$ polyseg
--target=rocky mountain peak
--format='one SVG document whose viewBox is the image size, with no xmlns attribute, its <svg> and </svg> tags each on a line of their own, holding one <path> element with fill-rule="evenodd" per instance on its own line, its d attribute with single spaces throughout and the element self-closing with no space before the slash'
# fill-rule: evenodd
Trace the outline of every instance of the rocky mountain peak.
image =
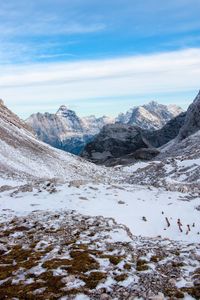
<svg viewBox="0 0 200 300">
<path fill-rule="evenodd" d="M 170 120 L 178 115 L 184 111 L 179 107 L 175 105 L 167 105 L 159 104 L 159 103 L 155 101 L 151 101 L 151 102 L 141 106 L 134 107 L 126 113 L 125 114 L 121 114 L 117 117 L 116 121 L 122 124 L 137 125 L 144 129 L 154 130 L 159 129 L 163 126 Z"/>
<path fill-rule="evenodd" d="M 68 110 L 68 107 L 65 105 L 61 105 L 58 110 L 59 111 L 64 111 Z"/>
<path fill-rule="evenodd" d="M 68 129 L 78 131 L 82 131 L 82 122 L 80 118 L 76 115 L 75 111 L 68 109 L 67 106 L 63 105 L 57 110 L 56 117 L 60 118 L 62 122 L 64 122 L 65 125 Z"/>
<path fill-rule="evenodd" d="M 96 118 L 95 116 L 83 117 L 79 117 L 74 111 L 69 109 L 66 105 L 62 105 L 55 114 L 44 113 L 44 114 L 39 113 L 31 115 L 26 121 L 33 129 L 39 139 L 57 148 L 74 153 L 78 155 L 83 148 L 101 129 L 106 123 L 114 122 L 114 119 L 104 116 L 105 117 Z"/>
<path fill-rule="evenodd" d="M 196 102 L 200 101 L 200 89 L 195 99 L 194 98 L 194 102 Z"/>
<path fill-rule="evenodd" d="M 85 145 L 94 139 L 94 138 L 100 131 L 104 125 L 117 123 L 118 124 L 125 124 L 129 126 L 140 127 L 147 130 L 152 130 L 159 129 L 175 116 L 177 116 L 182 110 L 175 106 L 172 108 L 159 103 L 155 101 L 152 101 L 145 105 L 132 107 L 126 114 L 121 114 L 116 118 L 104 116 L 100 117 L 96 117 L 92 115 L 87 117 L 79 117 L 74 111 L 69 109 L 66 105 L 61 105 L 56 114 L 48 114 L 50 113 L 32 115 L 27 121 L 27 122 L 33 129 L 39 139 L 53 146 L 76 154 L 80 153 Z M 112 129 L 112 135 L 116 129 L 119 131 L 124 131 L 123 126 L 119 127 L 116 124 L 115 128 L 107 126 Z"/>
<path fill-rule="evenodd" d="M 70 113 L 71 115 L 72 111 L 74 114 L 76 113 L 71 110 L 69 109 L 68 108 L 66 105 L 61 105 L 56 113 L 56 115 L 63 116 L 64 117 Z"/>
<path fill-rule="evenodd" d="M 143 106 L 148 108 L 152 107 L 157 107 L 161 105 L 161 103 L 160 105 L 157 101 L 153 100 L 148 103 Z"/>
<path fill-rule="evenodd" d="M 189 107 L 186 114 L 185 122 L 182 128 L 181 129 L 178 137 L 179 141 L 184 139 L 195 133 L 200 130 L 200 90 L 193 102 Z"/>
</svg>

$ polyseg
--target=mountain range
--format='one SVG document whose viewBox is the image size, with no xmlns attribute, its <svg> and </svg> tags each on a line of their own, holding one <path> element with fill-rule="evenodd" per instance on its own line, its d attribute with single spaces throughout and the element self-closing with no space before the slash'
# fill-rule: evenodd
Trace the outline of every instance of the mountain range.
<svg viewBox="0 0 200 300">
<path fill-rule="evenodd" d="M 75 157 L 68 153 L 64 153 L 64 152 L 51 147 L 47 144 L 36 139 L 31 127 L 28 126 L 25 122 L 20 119 L 4 105 L 2 99 L 0 102 L 0 176 L 4 177 L 26 179 L 42 179 L 49 178 L 47 179 L 56 178 L 61 180 L 69 178 L 77 178 L 75 179 L 84 178 L 87 174 L 87 177 L 94 174 L 98 174 L 98 168 L 94 165 L 89 163 L 85 163 L 85 161 L 79 157 Z"/>
<path fill-rule="evenodd" d="M 0 276 L 0 291 L 2 299 L 98 299 L 102 300 L 121 299 L 147 299 L 151 300 L 180 299 L 200 299 L 199 263 L 200 205 L 200 92 L 186 113 L 182 113 L 169 121 L 161 129 L 153 130 L 143 129 L 136 125 L 118 123 L 105 125 L 97 136 L 99 138 L 105 135 L 101 147 L 107 146 L 111 154 L 118 153 L 123 156 L 125 149 L 132 151 L 131 146 L 135 147 L 139 158 L 131 159 L 125 167 L 121 162 L 113 167 L 98 166 L 81 157 L 56 149 L 37 139 L 32 129 L 28 124 L 21 120 L 0 101 Z M 64 107 L 58 113 L 59 119 L 71 115 Z M 146 151 L 152 156 L 149 161 L 140 158 Z M 76 130 L 80 129 L 78 120 L 72 124 Z M 153 151 L 157 152 L 154 159 Z"/>
<path fill-rule="evenodd" d="M 98 118 L 94 116 L 85 117 L 81 118 L 77 116 L 75 112 L 69 109 L 64 105 L 62 105 L 55 114 L 45 113 L 43 114 L 39 113 L 31 115 L 25 122 L 30 126 L 31 126 L 37 137 L 42 141 L 47 143 L 56 148 L 75 154 L 79 154 L 87 143 L 93 139 L 93 138 L 100 130 L 106 124 L 114 122 L 114 119 L 105 116 Z"/>
<path fill-rule="evenodd" d="M 173 118 L 165 124 L 162 128 L 155 130 L 151 130 L 143 129 L 136 125 L 121 124 L 119 123 L 105 125 L 98 135 L 96 135 L 94 139 L 85 146 L 84 150 L 81 155 L 87 159 L 98 164 L 104 164 L 108 166 L 122 164 L 128 164 L 132 163 L 136 160 L 141 159 L 145 160 L 149 160 L 153 158 L 159 154 L 159 148 L 175 138 L 176 138 L 185 122 L 186 116 L 186 112 L 182 112 L 177 116 Z"/>
<path fill-rule="evenodd" d="M 139 159 L 148 160 L 158 156 L 160 152 L 160 147 L 162 147 L 171 141 L 177 142 L 183 140 L 200 129 L 199 114 L 200 116 L 200 92 L 189 107 L 187 112 L 182 112 L 178 115 L 167 122 L 162 128 L 155 130 L 146 130 L 136 125 L 122 124 L 118 123 L 105 125 L 98 135 L 89 143 L 85 147 L 82 156 L 93 162 L 100 164 L 104 164 L 108 166 L 122 164 L 129 164 Z M 172 148 L 170 147 L 170 152 L 172 152 Z"/>
<path fill-rule="evenodd" d="M 189 107 L 184 118 L 184 122 L 179 131 L 178 135 L 173 139 L 161 147 L 159 155 L 152 162 L 137 170 L 131 175 L 131 180 L 135 183 L 155 185 L 157 187 L 164 187 L 168 190 L 179 190 L 183 192 L 191 192 L 199 195 L 200 185 L 200 114 L 200 90 L 193 102 Z"/>
<path fill-rule="evenodd" d="M 168 121 L 182 112 L 181 108 L 174 105 L 170 105 L 168 106 L 160 104 L 154 101 L 153 101 L 148 104 L 133 108 L 125 114 L 120 114 L 118 117 L 114 118 L 104 116 L 97 118 L 95 116 L 83 117 L 78 117 L 75 112 L 62 105 L 55 114 L 45 113 L 43 114 L 39 113 L 31 115 L 26 121 L 26 123 L 31 126 L 36 135 L 40 140 L 49 144 L 52 146 L 74 154 L 80 154 L 88 143 L 92 141 L 95 137 L 105 125 L 115 123 L 133 125 L 137 125 L 143 129 L 153 130 L 158 129 L 165 125 Z"/>
<path fill-rule="evenodd" d="M 179 107 L 176 105 L 166 105 L 160 104 L 155 101 L 151 101 L 150 103 L 140 106 L 131 108 L 129 111 L 124 114 L 118 114 L 120 115 L 116 118 L 116 122 L 121 124 L 136 125 L 142 128 L 143 129 L 154 130 L 159 129 L 165 125 L 168 121 L 180 114 L 180 113 L 184 111 Z"/>
</svg>

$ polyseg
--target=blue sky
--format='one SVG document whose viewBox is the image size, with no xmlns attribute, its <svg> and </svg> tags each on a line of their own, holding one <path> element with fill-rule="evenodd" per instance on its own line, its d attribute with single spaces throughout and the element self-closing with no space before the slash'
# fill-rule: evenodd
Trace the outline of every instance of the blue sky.
<svg viewBox="0 0 200 300">
<path fill-rule="evenodd" d="M 150 0 L 47 0 L 8 0 L 0 3 L 0 96 L 12 109 L 23 117 L 27 117 L 30 113 L 40 111 L 55 111 L 59 105 L 66 104 L 81 115 L 92 114 L 100 115 L 105 114 L 116 114 L 121 111 L 126 111 L 129 107 L 155 100 L 164 103 L 176 103 L 186 108 L 200 88 L 198 80 L 200 65 L 200 20 L 199 16 L 200 0 L 170 0 L 166 1 Z"/>
</svg>

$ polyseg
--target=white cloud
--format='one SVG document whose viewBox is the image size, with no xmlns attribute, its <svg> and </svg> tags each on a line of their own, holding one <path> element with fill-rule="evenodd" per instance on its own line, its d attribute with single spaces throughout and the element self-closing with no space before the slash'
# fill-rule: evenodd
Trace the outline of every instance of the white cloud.
<svg viewBox="0 0 200 300">
<path fill-rule="evenodd" d="M 199 89 L 200 67 L 200 49 L 189 49 L 174 52 L 160 53 L 151 55 L 135 56 L 103 60 L 79 61 L 75 62 L 40 64 L 35 64 L 20 66 L 2 66 L 0 76 L 0 97 L 5 99 L 11 106 L 15 106 L 25 104 L 30 106 L 34 104 L 37 110 L 40 110 L 40 105 L 46 106 L 48 112 L 48 105 L 57 105 L 71 101 L 84 101 L 87 99 L 94 99 L 93 101 L 97 103 L 101 101 L 99 97 L 110 98 L 117 98 L 142 96 L 148 98 L 150 94 L 182 93 Z"/>
</svg>

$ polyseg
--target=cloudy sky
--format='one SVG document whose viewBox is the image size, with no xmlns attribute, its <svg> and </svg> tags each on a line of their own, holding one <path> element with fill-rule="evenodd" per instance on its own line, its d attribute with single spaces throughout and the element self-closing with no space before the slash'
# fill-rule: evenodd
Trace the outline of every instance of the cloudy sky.
<svg viewBox="0 0 200 300">
<path fill-rule="evenodd" d="M 200 0 L 170 0 L 166 1 L 154 0 L 31 0 L 8 0 L 0 2 L 0 96 L 10 108 L 24 118 L 28 117 L 32 112 L 43 111 L 55 112 L 61 104 L 65 104 L 70 108 L 76 110 L 80 115 L 101 114 L 114 115 L 121 111 L 125 111 L 133 106 L 156 100 L 161 103 L 175 103 L 186 108 L 200 88 L 200 19 L 199 15 L 200 7 Z"/>
</svg>

